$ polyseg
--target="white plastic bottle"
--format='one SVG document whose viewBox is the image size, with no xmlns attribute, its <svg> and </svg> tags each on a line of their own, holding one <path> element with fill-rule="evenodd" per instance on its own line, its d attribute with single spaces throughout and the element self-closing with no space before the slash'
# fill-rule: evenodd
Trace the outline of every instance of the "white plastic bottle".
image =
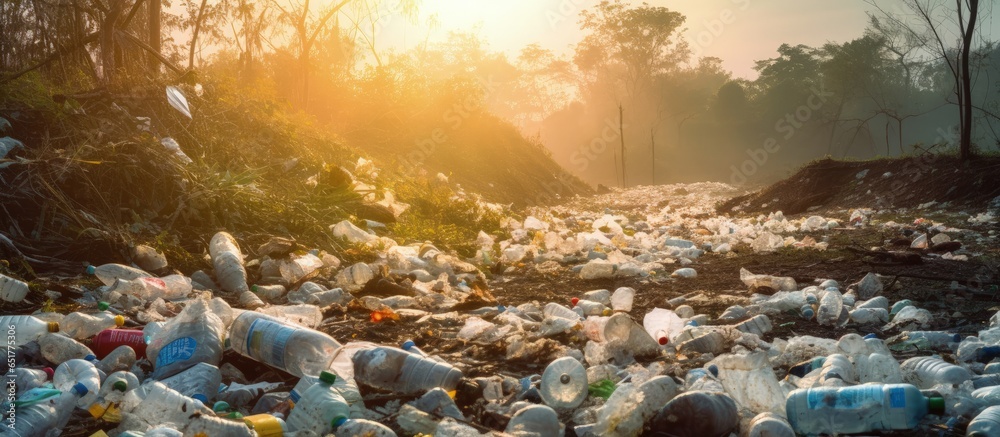
<svg viewBox="0 0 1000 437">
<path fill-rule="evenodd" d="M 22 301 L 26 296 L 29 291 L 29 287 L 25 282 L 0 274 L 0 300 L 17 303 Z"/>
<path fill-rule="evenodd" d="M 611 306 L 614 311 L 619 312 L 629 312 L 631 311 L 636 290 L 630 287 L 620 287 L 611 295 Z"/>
<path fill-rule="evenodd" d="M 135 268 L 120 264 L 112 264 L 97 266 L 87 266 L 86 273 L 94 275 L 107 286 L 113 285 L 116 280 L 121 279 L 131 281 L 145 277 L 152 277 L 154 276 L 140 269 Z"/>
<path fill-rule="evenodd" d="M 650 379 L 637 386 L 633 384 L 619 386 L 607 401 L 598 413 L 598 420 L 592 432 L 596 435 L 638 435 L 647 421 L 658 413 L 660 408 L 676 395 L 678 391 L 677 385 L 670 377 L 661 375 Z M 642 400 L 637 406 L 636 399 Z"/>
<path fill-rule="evenodd" d="M 828 387 L 794 390 L 788 396 L 786 402 L 786 413 L 790 424 L 798 434 L 811 435 L 829 434 L 834 435 L 860 433 L 881 430 L 912 429 L 919 425 L 920 420 L 927 414 L 944 414 L 944 399 L 936 397 L 926 399 L 916 386 L 908 384 L 869 385 L 836 388 Z"/>
<path fill-rule="evenodd" d="M 843 354 L 832 354 L 826 358 L 821 369 L 820 375 L 820 380 L 824 386 L 839 387 L 851 385 L 857 382 L 857 379 L 853 363 Z"/>
<path fill-rule="evenodd" d="M 80 359 L 71 359 L 59 365 L 55 370 L 53 377 L 53 383 L 56 388 L 65 392 L 69 391 L 77 384 L 81 384 L 86 387 L 88 392 L 81 396 L 78 402 L 77 406 L 84 409 L 91 405 L 97 398 L 101 385 L 101 381 L 99 373 L 95 366 L 91 362 Z"/>
<path fill-rule="evenodd" d="M 290 429 L 297 431 L 309 430 L 319 435 L 325 435 L 332 432 L 349 418 L 350 408 L 344 399 L 333 386 L 336 376 L 328 372 L 322 372 L 318 383 L 307 389 L 289 415 L 287 423 Z"/>
<path fill-rule="evenodd" d="M 949 384 L 956 385 L 971 379 L 972 375 L 967 369 L 946 362 L 937 357 L 915 357 L 904 361 L 901 365 L 901 369 L 903 376 L 905 382 L 912 384 L 922 389 L 929 389 L 938 384 Z"/>
<path fill-rule="evenodd" d="M 350 355 L 354 373 L 355 380 L 366 385 L 403 394 L 417 394 L 438 387 L 453 391 L 462 377 L 462 372 L 449 364 L 436 361 L 395 348 L 375 345 L 367 345 L 358 348 Z"/>
<path fill-rule="evenodd" d="M 579 361 L 571 357 L 561 357 L 548 365 L 542 375 L 539 391 L 542 399 L 545 404 L 557 410 L 571 410 L 579 406 L 586 398 L 588 394 L 588 383 L 586 370 Z"/>
<path fill-rule="evenodd" d="M 840 292 L 835 289 L 829 289 L 824 294 L 820 302 L 819 308 L 816 314 L 816 320 L 821 325 L 836 325 L 841 317 L 841 313 L 843 310 L 843 298 Z"/>
<path fill-rule="evenodd" d="M 660 308 L 654 308 L 644 316 L 643 322 L 643 326 L 647 333 L 662 346 L 668 344 L 672 338 L 677 336 L 684 327 L 683 320 L 672 311 Z"/>
<path fill-rule="evenodd" d="M 611 309 L 598 302 L 573 298 L 572 302 L 574 306 L 573 310 L 581 316 L 602 315 L 610 315 L 612 311 Z"/>
<path fill-rule="evenodd" d="M 743 332 L 755 334 L 759 336 L 763 336 L 763 334 L 770 332 L 772 329 L 772 325 L 770 320 L 767 315 L 760 314 L 734 326 L 736 329 Z"/>
<path fill-rule="evenodd" d="M 351 379 L 345 379 L 338 375 L 333 385 L 350 405 L 364 401 L 357 384 Z M 319 382 L 319 376 L 304 375 L 293 388 L 289 395 L 289 399 L 294 403 L 299 402 L 303 393 L 315 384 Z"/>
<path fill-rule="evenodd" d="M 81 312 L 73 312 L 64 317 L 60 323 L 60 329 L 66 335 L 78 340 L 85 340 L 93 337 L 103 330 L 123 326 L 125 321 L 124 317 L 120 315 L 116 315 L 105 311 L 93 314 L 89 314 Z M 106 309 L 106 303 L 102 303 Z"/>
<path fill-rule="evenodd" d="M 765 412 L 754 417 L 749 424 L 745 436 L 748 437 L 795 437 L 795 432 L 784 418 L 776 414 L 769 412 Z"/>
<path fill-rule="evenodd" d="M 17 408 L 14 423 L 4 423 L 4 429 L 11 432 L 11 436 L 22 437 L 45 437 L 58 434 L 67 424 L 75 408 L 81 398 L 88 395 L 88 388 L 82 384 L 74 384 L 67 393 L 52 389 L 33 389 L 41 399 L 34 403 Z M 30 395 L 33 391 L 29 391 L 26 396 Z"/>
<path fill-rule="evenodd" d="M 181 394 L 193 398 L 199 398 L 209 401 L 214 400 L 216 395 L 219 391 L 222 379 L 221 373 L 218 367 L 207 363 L 199 363 L 194 366 L 181 372 L 160 381 L 164 385 Z"/>
<path fill-rule="evenodd" d="M 224 323 L 208 306 L 205 300 L 198 299 L 191 303 L 177 316 L 167 322 L 160 331 L 153 335 L 147 347 L 146 354 L 156 368 L 151 376 L 155 379 L 162 379 L 173 375 L 202 362 L 217 365 L 221 359 L 223 351 Z"/>
<path fill-rule="evenodd" d="M 0 316 L 0 328 L 5 334 L 7 346 L 19 347 L 32 341 L 38 340 L 41 336 L 47 332 L 59 332 L 59 324 L 55 322 L 45 322 L 33 316 L 27 315 L 9 315 L 7 316 Z M 10 336 L 13 336 L 14 344 L 9 344 Z"/>
<path fill-rule="evenodd" d="M 318 331 L 289 323 L 258 312 L 247 311 L 239 315 L 234 321 L 230 330 L 230 339 L 233 350 L 241 354 L 299 377 L 318 374 L 328 368 L 334 352 L 341 347 L 340 343 L 328 335 Z"/>
<path fill-rule="evenodd" d="M 1000 437 L 1000 406 L 992 406 L 985 409 L 970 422 L 966 430 L 966 437 Z"/>
</svg>

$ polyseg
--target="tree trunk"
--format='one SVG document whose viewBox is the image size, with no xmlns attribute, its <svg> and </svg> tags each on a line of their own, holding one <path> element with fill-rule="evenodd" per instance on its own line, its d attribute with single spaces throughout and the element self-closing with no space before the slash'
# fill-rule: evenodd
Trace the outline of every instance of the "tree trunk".
<svg viewBox="0 0 1000 437">
<path fill-rule="evenodd" d="M 204 16 L 204 12 L 207 5 L 207 0 L 202 0 L 196 19 L 193 31 L 192 39 L 190 44 L 188 70 L 192 70 L 194 61 L 195 51 L 198 37 Z"/>
<path fill-rule="evenodd" d="M 965 161 L 970 159 L 972 155 L 971 143 L 973 119 L 973 106 L 971 88 L 971 76 L 969 68 L 969 64 L 972 41 L 978 13 L 979 0 L 969 0 L 969 20 L 964 29 L 963 42 L 961 53 L 961 84 L 963 97 L 960 101 L 961 105 L 962 122 L 960 146 L 960 160 Z M 959 9 L 961 12 L 961 0 L 957 0 Z"/>
<path fill-rule="evenodd" d="M 655 130 L 651 128 L 650 133 L 651 149 L 651 184 L 656 186 L 656 180 L 655 176 L 656 170 L 655 147 Z"/>
<path fill-rule="evenodd" d="M 623 107 L 620 103 L 619 108 L 619 125 L 620 129 L 619 133 L 621 144 L 621 156 L 622 178 L 622 184 L 623 188 L 627 187 L 626 168 L 627 168 L 626 164 L 625 145 L 623 126 Z"/>
<path fill-rule="evenodd" d="M 121 14 L 121 0 L 113 0 L 105 17 L 100 30 L 101 63 L 102 67 L 102 78 L 105 84 L 110 84 L 113 80 L 117 66 L 115 60 L 115 54 L 116 50 L 115 37 L 116 27 L 118 19 Z"/>
<path fill-rule="evenodd" d="M 161 44 L 161 12 L 162 0 L 150 0 L 148 4 L 148 39 L 147 43 L 151 49 L 157 53 L 161 53 L 162 49 Z M 149 69 L 155 72 L 159 72 L 159 59 L 151 53 L 147 57 L 147 65 Z"/>
</svg>

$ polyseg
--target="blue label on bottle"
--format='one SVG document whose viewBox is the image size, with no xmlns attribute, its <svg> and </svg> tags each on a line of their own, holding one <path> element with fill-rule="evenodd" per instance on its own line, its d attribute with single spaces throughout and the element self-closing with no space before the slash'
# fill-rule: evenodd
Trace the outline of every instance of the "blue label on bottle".
<svg viewBox="0 0 1000 437">
<path fill-rule="evenodd" d="M 809 409 L 834 408 L 841 410 L 847 410 L 864 407 L 872 402 L 882 404 L 882 387 L 875 385 L 863 385 L 838 389 L 822 388 L 808 390 L 806 401 Z"/>
<path fill-rule="evenodd" d="M 264 319 L 257 319 L 252 323 L 247 332 L 246 349 L 251 357 L 263 362 L 285 369 L 284 357 L 288 340 L 298 329 Z"/>
<path fill-rule="evenodd" d="M 906 404 L 905 396 L 905 392 L 903 388 L 898 387 L 890 389 L 890 408 L 905 408 Z"/>
<path fill-rule="evenodd" d="M 194 354 L 197 349 L 197 341 L 191 337 L 183 337 L 175 340 L 168 344 L 160 350 L 157 356 L 156 366 L 159 367 L 180 361 L 190 359 Z"/>
</svg>

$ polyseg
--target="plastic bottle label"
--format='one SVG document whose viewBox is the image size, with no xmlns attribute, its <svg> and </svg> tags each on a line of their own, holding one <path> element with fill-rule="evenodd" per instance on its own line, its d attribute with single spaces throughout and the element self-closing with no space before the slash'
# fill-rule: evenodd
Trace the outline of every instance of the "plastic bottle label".
<svg viewBox="0 0 1000 437">
<path fill-rule="evenodd" d="M 837 390 L 809 390 L 807 397 L 807 404 L 809 409 L 813 409 L 834 408 L 844 410 L 862 408 L 873 403 L 882 403 L 883 395 L 882 386 L 856 386 L 845 389 Z M 901 388 L 900 395 L 903 395 Z"/>
<path fill-rule="evenodd" d="M 903 388 L 893 388 L 889 390 L 890 398 L 890 408 L 906 408 L 906 403 L 905 392 Z"/>
<path fill-rule="evenodd" d="M 192 357 L 197 349 L 197 341 L 191 337 L 182 337 L 173 341 L 160 350 L 157 356 L 156 367 L 163 366 L 176 362 L 189 359 Z"/>
<path fill-rule="evenodd" d="M 256 319 L 251 325 L 247 334 L 246 347 L 249 356 L 263 362 L 284 368 L 284 358 L 286 345 L 289 338 L 297 329 L 264 319 Z"/>
</svg>

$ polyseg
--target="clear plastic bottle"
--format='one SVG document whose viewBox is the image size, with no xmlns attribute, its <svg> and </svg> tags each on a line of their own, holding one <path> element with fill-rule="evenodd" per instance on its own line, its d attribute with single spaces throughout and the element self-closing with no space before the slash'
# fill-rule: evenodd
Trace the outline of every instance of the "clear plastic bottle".
<svg viewBox="0 0 1000 437">
<path fill-rule="evenodd" d="M 522 408 L 513 414 L 505 429 L 505 433 L 513 435 L 554 436 L 560 435 L 560 424 L 557 413 L 553 409 L 548 406 L 542 405 L 531 405 Z"/>
<path fill-rule="evenodd" d="M 908 299 L 903 299 L 893 304 L 890 310 L 890 320 L 896 316 L 900 311 L 907 307 L 913 306 L 913 302 Z"/>
<path fill-rule="evenodd" d="M 80 399 L 88 395 L 88 388 L 82 384 L 74 384 L 66 393 L 53 389 L 34 389 L 38 394 L 39 400 L 16 408 L 15 419 L 12 423 L 5 423 L 3 428 L 16 437 L 45 437 L 58 434 L 66 425 Z M 30 390 L 26 395 L 31 394 Z"/>
<path fill-rule="evenodd" d="M 662 346 L 668 344 L 673 337 L 680 333 L 684 326 L 683 320 L 672 311 L 660 308 L 654 308 L 643 317 L 643 326 L 647 333 Z"/>
<path fill-rule="evenodd" d="M 948 363 L 936 357 L 915 357 L 904 361 L 901 365 L 901 369 L 903 376 L 905 382 L 912 384 L 922 389 L 929 389 L 938 384 L 949 384 L 956 385 L 969 380 L 972 378 L 972 374 L 965 368 Z"/>
<path fill-rule="evenodd" d="M 333 374 L 325 371 L 320 374 L 319 382 L 306 390 L 299 402 L 292 410 L 288 418 L 287 424 L 292 430 L 299 431 L 309 430 L 319 435 L 325 435 L 332 432 L 349 418 L 350 408 L 342 396 L 333 386 L 337 377 Z"/>
<path fill-rule="evenodd" d="M 25 298 L 29 291 L 29 287 L 25 282 L 0 274 L 0 300 L 11 302 L 20 302 Z"/>
<path fill-rule="evenodd" d="M 679 345 L 679 350 L 683 353 L 687 354 L 692 352 L 718 354 L 725 352 L 727 344 L 725 336 L 721 333 L 713 330 L 690 340 L 685 341 Z"/>
<path fill-rule="evenodd" d="M 140 383 L 135 374 L 127 371 L 119 371 L 109 374 L 102 385 L 96 401 L 88 407 L 88 410 L 94 418 L 100 418 L 104 416 L 112 406 L 120 403 L 128 391 L 133 390 L 139 387 Z"/>
<path fill-rule="evenodd" d="M 820 372 L 820 380 L 823 385 L 837 387 L 854 384 L 857 380 L 855 369 L 853 364 L 848 357 L 842 354 L 832 354 L 826 358 Z"/>
<path fill-rule="evenodd" d="M 610 299 L 612 310 L 618 312 L 630 312 L 632 309 L 634 297 L 636 293 L 636 289 L 629 287 L 620 287 L 615 290 Z"/>
<path fill-rule="evenodd" d="M 795 437 L 795 433 L 785 418 L 776 414 L 770 412 L 767 412 L 756 415 L 750 422 L 744 437 Z"/>
<path fill-rule="evenodd" d="M 280 319 L 257 312 L 246 311 L 234 320 L 230 330 L 230 337 L 233 350 L 241 354 L 299 377 L 318 374 L 328 368 L 334 352 L 341 347 L 340 343 L 328 335 L 318 331 L 288 323 Z"/>
<path fill-rule="evenodd" d="M 630 384 L 619 386 L 603 406 L 598 413 L 598 420 L 592 431 L 595 435 L 638 435 L 647 421 L 658 413 L 660 408 L 677 395 L 678 389 L 677 385 L 672 378 L 660 375 L 652 378 L 638 385 Z M 637 405 L 636 400 L 642 400 Z"/>
<path fill-rule="evenodd" d="M 543 372 L 539 390 L 543 401 L 549 406 L 557 410 L 571 410 L 577 407 L 586 399 L 588 392 L 588 383 L 586 370 L 579 361 L 571 357 L 562 357 L 549 364 Z"/>
<path fill-rule="evenodd" d="M 789 422 L 794 430 L 800 434 L 811 435 L 828 434 L 833 435 L 859 433 L 881 430 L 898 430 L 915 428 L 926 414 L 944 414 L 944 400 L 938 397 L 926 398 L 915 386 L 908 384 L 868 385 L 836 388 L 828 387 L 794 390 L 788 396 L 786 402 L 786 411 Z"/>
<path fill-rule="evenodd" d="M 145 277 L 152 277 L 154 276 L 140 269 L 135 268 L 120 264 L 111 264 L 97 266 L 86 266 L 86 274 L 94 275 L 107 286 L 111 286 L 119 279 L 130 281 Z"/>
<path fill-rule="evenodd" d="M 611 315 L 612 310 L 600 303 L 587 300 L 583 300 L 573 297 L 572 302 L 574 306 L 573 310 L 581 316 L 588 316 L 595 315 L 599 316 L 604 315 Z"/>
<path fill-rule="evenodd" d="M 961 342 L 961 335 L 942 331 L 908 331 L 897 337 L 890 347 L 893 351 L 909 351 L 913 350 L 922 351 L 934 350 L 943 351 L 949 351 L 959 343 Z"/>
<path fill-rule="evenodd" d="M 59 333 L 44 333 L 38 340 L 42 355 L 47 360 L 52 363 L 62 363 L 71 359 L 82 359 L 89 355 L 93 355 L 92 351 L 80 342 Z"/>
<path fill-rule="evenodd" d="M 977 415 L 969 424 L 966 430 L 966 437 L 1000 437 L 1000 406 L 990 406 Z"/>
<path fill-rule="evenodd" d="M 772 325 L 770 320 L 767 315 L 761 314 L 753 317 L 739 324 L 735 325 L 736 329 L 743 332 L 755 334 L 760 336 L 771 331 L 772 329 Z"/>
<path fill-rule="evenodd" d="M 354 377 L 357 382 L 376 388 L 392 391 L 401 394 L 417 394 L 438 387 L 453 391 L 462 377 L 462 372 L 449 364 L 436 361 L 395 348 L 372 345 L 355 351 L 351 357 L 353 365 Z"/>
<path fill-rule="evenodd" d="M 212 410 L 204 405 L 202 401 L 190 398 L 170 389 L 158 381 L 154 381 L 143 385 L 136 389 L 128 391 L 125 395 L 121 405 L 123 415 L 130 416 L 133 422 L 142 422 L 146 427 L 157 426 L 166 426 L 178 429 L 182 429 L 190 423 L 192 417 L 199 414 L 209 416 L 214 415 Z"/>
<path fill-rule="evenodd" d="M 343 378 L 338 375 L 333 385 L 350 405 L 363 401 L 359 389 L 353 379 L 347 379 Z M 303 393 L 315 384 L 319 382 L 319 376 L 304 375 L 289 393 L 289 399 L 293 404 L 299 402 Z"/>
<path fill-rule="evenodd" d="M 648 426 L 649 431 L 643 434 L 655 437 L 661 436 L 682 437 L 716 437 L 727 436 L 739 427 L 739 416 L 737 406 L 733 399 L 724 393 L 693 391 L 678 395 L 665 404 L 654 417 Z"/>
<path fill-rule="evenodd" d="M 147 356 L 153 362 L 155 369 L 151 376 L 155 379 L 162 379 L 173 375 L 202 362 L 216 365 L 220 362 L 223 351 L 224 324 L 220 318 L 212 312 L 204 300 L 198 299 L 191 303 L 177 316 L 167 322 L 160 331 L 152 336 L 147 347 Z"/>
<path fill-rule="evenodd" d="M 832 289 L 825 292 L 820 302 L 819 308 L 816 314 L 817 322 L 821 325 L 836 325 L 840 319 L 843 308 L 843 297 L 839 291 Z"/>
<path fill-rule="evenodd" d="M 199 363 L 194 366 L 181 372 L 160 381 L 164 385 L 181 394 L 193 398 L 199 398 L 208 401 L 214 400 L 216 395 L 219 391 L 222 379 L 221 373 L 218 367 L 207 363 Z"/>
<path fill-rule="evenodd" d="M 27 315 L 9 315 L 7 316 L 0 316 L 0 327 L 5 333 L 7 346 L 19 347 L 32 341 L 38 340 L 42 335 L 48 332 L 58 332 L 60 328 L 59 324 L 55 322 L 46 322 L 33 316 Z M 9 344 L 11 334 L 15 343 Z"/>
<path fill-rule="evenodd" d="M 700 368 L 696 368 L 688 371 L 685 377 L 685 391 L 699 391 L 725 393 L 725 389 L 721 383 L 717 378 L 715 374 L 712 373 L 710 369 Z M 719 371 L 714 369 L 716 373 Z"/>
<path fill-rule="evenodd" d="M 96 362 L 95 365 L 99 370 L 107 374 L 122 370 L 130 370 L 137 360 L 135 352 L 130 346 L 120 346 L 102 359 Z"/>
<path fill-rule="evenodd" d="M 59 365 L 55 370 L 53 377 L 53 383 L 56 388 L 65 392 L 69 391 L 77 384 L 81 384 L 86 387 L 88 392 L 81 396 L 77 405 L 80 408 L 86 408 L 92 404 L 97 398 L 101 387 L 101 380 L 99 372 L 91 362 L 80 359 L 71 359 Z"/>
<path fill-rule="evenodd" d="M 123 326 L 125 321 L 123 316 L 110 313 L 103 310 L 107 308 L 107 303 L 101 303 L 102 312 L 91 314 L 80 312 L 73 312 L 64 317 L 60 323 L 60 330 L 66 335 L 78 340 L 85 340 L 93 337 L 103 330 Z"/>
<path fill-rule="evenodd" d="M 246 271 L 243 262 L 243 256 L 234 238 L 226 232 L 219 232 L 212 238 L 209 248 L 215 271 L 217 282 L 224 291 L 235 293 L 241 293 L 249 290 Z"/>
<path fill-rule="evenodd" d="M 22 393 L 34 388 L 41 387 L 49 381 L 54 374 L 54 370 L 48 367 L 41 369 L 33 369 L 21 367 L 15 367 L 12 371 L 3 376 L 7 383 L 13 379 L 16 392 L 15 395 L 19 397 Z"/>
</svg>

